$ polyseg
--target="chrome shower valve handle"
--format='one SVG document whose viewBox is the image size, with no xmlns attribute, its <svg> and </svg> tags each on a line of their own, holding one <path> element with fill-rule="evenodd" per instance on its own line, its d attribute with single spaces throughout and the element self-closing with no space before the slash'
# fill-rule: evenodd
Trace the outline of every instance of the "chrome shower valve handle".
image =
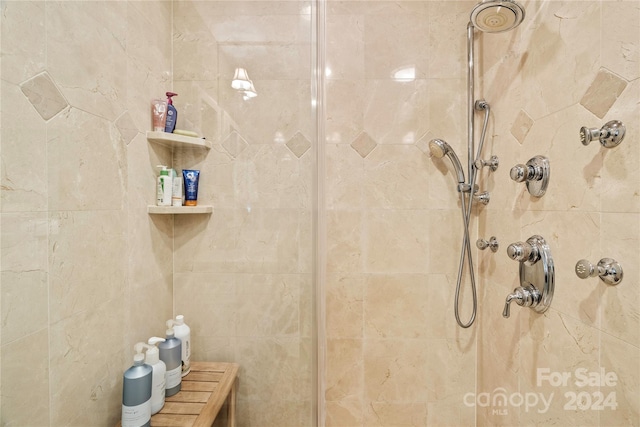
<svg viewBox="0 0 640 427">
<path fill-rule="evenodd" d="M 490 171 L 494 172 L 498 169 L 499 163 L 499 159 L 496 155 L 492 155 L 489 160 L 477 159 L 474 163 L 475 168 L 478 170 L 482 169 L 483 167 L 487 167 L 491 170 Z"/>
<path fill-rule="evenodd" d="M 555 275 L 554 264 L 549 247 L 542 236 L 534 235 L 525 242 L 517 242 L 508 246 L 507 253 L 510 258 L 519 261 L 519 272 L 520 286 L 514 289 L 513 293 L 509 294 L 506 298 L 503 314 L 506 319 L 510 316 L 510 302 L 515 301 L 519 306 L 528 307 L 539 313 L 543 313 L 550 307 L 555 287 Z"/>
<path fill-rule="evenodd" d="M 481 238 L 477 239 L 476 243 L 476 247 L 481 250 L 484 250 L 488 248 L 493 252 L 497 252 L 499 245 L 497 238 L 493 235 L 488 242 L 487 240 Z"/>
<path fill-rule="evenodd" d="M 548 186 L 550 175 L 550 164 L 548 159 L 543 156 L 535 156 L 528 161 L 525 165 L 519 164 L 513 167 L 510 171 L 510 175 L 511 179 L 517 182 L 526 182 L 527 189 L 532 196 L 536 197 L 540 197 L 544 195 Z"/>
<path fill-rule="evenodd" d="M 576 274 L 579 278 L 584 279 L 591 277 L 599 277 L 605 283 L 609 285 L 616 285 L 622 281 L 623 275 L 623 271 L 621 265 L 616 260 L 609 258 L 602 258 L 596 266 L 584 259 L 578 261 L 575 267 Z"/>
<path fill-rule="evenodd" d="M 604 148 L 613 148 L 620 144 L 624 138 L 626 129 L 623 123 L 617 120 L 608 121 L 601 129 L 595 128 L 582 127 L 580 130 L 580 138 L 583 145 L 589 145 L 590 142 L 597 139 Z"/>
</svg>

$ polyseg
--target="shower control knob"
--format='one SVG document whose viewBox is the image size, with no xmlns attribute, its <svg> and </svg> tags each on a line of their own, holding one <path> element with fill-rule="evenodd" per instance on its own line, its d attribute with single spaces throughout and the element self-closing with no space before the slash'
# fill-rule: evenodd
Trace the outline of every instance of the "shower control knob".
<svg viewBox="0 0 640 427">
<path fill-rule="evenodd" d="M 492 236 L 489 241 L 488 241 L 484 239 L 480 238 L 476 241 L 476 245 L 478 249 L 483 250 L 490 248 L 493 253 L 497 252 L 499 245 L 497 238 L 494 236 Z"/>
<path fill-rule="evenodd" d="M 511 169 L 510 174 L 511 179 L 517 182 L 536 181 L 542 179 L 543 175 L 542 169 L 531 165 L 526 165 L 518 164 Z"/>
<path fill-rule="evenodd" d="M 518 164 L 509 170 L 511 179 L 517 182 L 526 182 L 527 189 L 532 196 L 537 197 L 542 197 L 545 193 L 549 182 L 550 172 L 550 164 L 548 159 L 543 156 L 535 156 L 528 161 L 526 165 Z"/>
<path fill-rule="evenodd" d="M 499 165 L 499 160 L 497 156 L 493 155 L 489 160 L 477 159 L 474 163 L 475 169 L 479 170 L 483 167 L 489 167 L 489 168 L 492 172 L 496 171 Z"/>
<path fill-rule="evenodd" d="M 576 265 L 575 270 L 577 276 L 582 279 L 599 276 L 602 281 L 609 285 L 616 285 L 622 281 L 623 275 L 622 267 L 616 260 L 608 258 L 603 258 L 595 265 L 584 259 L 579 260 Z"/>
<path fill-rule="evenodd" d="M 537 247 L 533 246 L 528 242 L 517 242 L 508 246 L 507 251 L 507 255 L 512 259 L 519 262 L 523 262 L 528 261 L 534 263 L 539 259 L 539 255 Z"/>
</svg>

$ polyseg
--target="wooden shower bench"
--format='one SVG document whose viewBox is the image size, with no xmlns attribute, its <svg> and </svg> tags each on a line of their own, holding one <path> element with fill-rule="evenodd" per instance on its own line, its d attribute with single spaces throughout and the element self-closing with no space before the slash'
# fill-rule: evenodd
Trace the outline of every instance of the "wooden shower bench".
<svg viewBox="0 0 640 427">
<path fill-rule="evenodd" d="M 236 381 L 239 365 L 235 363 L 209 362 L 192 362 L 190 373 L 182 378 L 181 391 L 170 397 L 166 398 L 165 404 L 161 411 L 151 417 L 151 427 L 211 427 L 225 402 L 228 404 L 227 427 L 235 427 Z M 118 427 L 122 424 L 118 423 Z"/>
</svg>

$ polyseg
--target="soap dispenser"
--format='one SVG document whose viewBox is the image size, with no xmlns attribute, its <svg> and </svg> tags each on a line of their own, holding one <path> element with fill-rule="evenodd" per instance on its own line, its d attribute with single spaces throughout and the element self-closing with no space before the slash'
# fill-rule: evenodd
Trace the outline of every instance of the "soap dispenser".
<svg viewBox="0 0 640 427">
<path fill-rule="evenodd" d="M 165 124 L 165 132 L 169 133 L 173 133 L 175 129 L 177 118 L 177 109 L 173 106 L 172 97 L 179 94 L 171 92 L 166 92 L 167 100 L 167 116 Z"/>
<path fill-rule="evenodd" d="M 140 342 L 134 345 L 134 349 L 136 352 L 133 359 L 135 364 L 124 372 L 123 379 L 122 418 L 122 427 L 150 427 L 151 414 L 152 378 L 152 367 L 144 363 L 145 357 L 142 352 L 145 344 Z"/>
<path fill-rule="evenodd" d="M 181 358 L 182 346 L 180 339 L 176 338 L 173 326 L 174 322 L 171 318 L 167 323 L 166 337 L 165 341 L 158 344 L 159 352 L 159 358 L 166 364 L 166 397 L 172 396 L 179 392 L 181 388 L 181 384 L 182 362 Z"/>
<path fill-rule="evenodd" d="M 156 344 L 164 342 L 165 339 L 157 337 L 153 337 L 148 340 L 148 345 L 144 345 L 147 349 L 146 354 L 145 363 L 151 366 L 153 370 L 152 381 L 151 411 L 151 415 L 153 415 L 160 411 L 164 405 L 165 401 L 166 383 L 166 365 L 159 357 L 159 351 Z"/>
<path fill-rule="evenodd" d="M 184 321 L 184 317 L 185 316 L 181 315 L 176 316 L 173 329 L 176 337 L 180 339 L 182 343 L 182 353 L 181 357 L 182 361 L 182 377 L 186 376 L 190 371 L 191 340 L 190 339 L 190 328 Z"/>
</svg>

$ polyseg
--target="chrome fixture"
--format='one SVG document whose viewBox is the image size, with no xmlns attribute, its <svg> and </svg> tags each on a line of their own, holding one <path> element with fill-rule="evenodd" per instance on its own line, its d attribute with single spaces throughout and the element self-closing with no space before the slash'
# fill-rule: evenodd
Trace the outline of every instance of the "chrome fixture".
<svg viewBox="0 0 640 427">
<path fill-rule="evenodd" d="M 603 282 L 609 285 L 616 285 L 622 281 L 623 275 L 622 267 L 616 260 L 609 258 L 603 258 L 595 265 L 591 264 L 588 260 L 582 259 L 578 261 L 575 267 L 575 271 L 578 277 L 582 279 L 599 276 Z"/>
<path fill-rule="evenodd" d="M 519 262 L 519 272 L 520 286 L 514 289 L 513 293 L 509 294 L 506 298 L 504 309 L 502 315 L 507 319 L 510 315 L 510 302 L 515 301 L 519 306 L 528 307 L 539 313 L 545 312 L 549 307 L 553 298 L 555 274 L 553 261 L 549 247 L 543 237 L 534 234 L 525 242 L 517 242 L 510 245 L 506 250 L 509 257 Z"/>
<path fill-rule="evenodd" d="M 499 160 L 497 156 L 494 155 L 493 154 L 489 160 L 477 159 L 474 163 L 475 168 L 478 170 L 482 169 L 482 167 L 487 167 L 491 170 L 489 171 L 495 172 L 498 168 L 499 164 Z"/>
<path fill-rule="evenodd" d="M 490 195 L 488 191 L 483 191 L 485 192 L 478 193 L 474 193 L 473 197 L 475 201 L 481 203 L 482 205 L 486 205 L 489 203 L 490 199 Z"/>
<path fill-rule="evenodd" d="M 471 14 L 471 21 L 475 27 L 484 32 L 496 33 L 511 30 L 520 24 L 523 20 L 525 16 L 525 10 L 517 2 L 510 0 L 487 0 L 475 6 Z"/>
<path fill-rule="evenodd" d="M 526 182 L 527 189 L 532 196 L 537 197 L 541 197 L 545 194 L 550 178 L 550 164 L 548 159 L 543 156 L 536 156 L 528 161 L 526 165 L 519 164 L 513 167 L 510 171 L 510 175 L 511 179 L 517 182 Z"/>
<path fill-rule="evenodd" d="M 493 235 L 488 242 L 487 240 L 481 238 L 477 239 L 476 244 L 477 248 L 481 250 L 484 250 L 488 248 L 493 252 L 497 252 L 499 245 L 497 238 Z"/>
<path fill-rule="evenodd" d="M 613 148 L 620 144 L 624 138 L 626 129 L 622 122 L 617 120 L 613 120 L 606 123 L 601 129 L 582 127 L 580 130 L 580 138 L 583 145 L 587 145 L 594 140 L 598 140 L 603 147 L 608 148 Z"/>
<path fill-rule="evenodd" d="M 459 184 L 464 184 L 465 180 L 464 173 L 459 159 L 448 143 L 440 139 L 434 139 L 429 142 L 429 148 L 430 152 L 434 157 L 438 158 L 442 158 L 446 155 L 451 161 L 453 165 L 457 175 L 457 179 Z M 461 190 L 459 187 L 459 191 Z"/>
<path fill-rule="evenodd" d="M 468 328 L 473 324 L 477 311 L 477 297 L 471 246 L 469 235 L 469 226 L 472 208 L 475 201 L 486 204 L 489 200 L 489 194 L 485 192 L 476 195 L 475 187 L 478 170 L 485 166 L 489 166 L 494 172 L 498 165 L 497 158 L 492 157 L 489 162 L 485 162 L 481 157 L 487 129 L 490 112 L 490 105 L 484 99 L 476 100 L 474 90 L 474 30 L 477 26 L 480 31 L 491 32 L 500 32 L 510 30 L 521 23 L 525 15 L 524 9 L 513 0 L 484 0 L 473 8 L 467 28 L 467 163 L 468 167 L 466 178 L 458 157 L 447 143 L 440 139 L 434 139 L 429 144 L 430 151 L 434 157 L 441 158 L 447 155 L 451 161 L 456 172 L 458 183 L 457 187 L 460 197 L 464 231 L 455 293 L 454 310 L 456 321 L 461 328 Z M 472 293 L 473 307 L 469 320 L 465 323 L 461 321 L 459 313 L 459 298 L 465 261 L 467 261 Z M 484 117 L 483 126 L 478 143 L 477 151 L 475 150 L 474 129 L 474 115 L 475 111 L 484 111 Z"/>
</svg>

